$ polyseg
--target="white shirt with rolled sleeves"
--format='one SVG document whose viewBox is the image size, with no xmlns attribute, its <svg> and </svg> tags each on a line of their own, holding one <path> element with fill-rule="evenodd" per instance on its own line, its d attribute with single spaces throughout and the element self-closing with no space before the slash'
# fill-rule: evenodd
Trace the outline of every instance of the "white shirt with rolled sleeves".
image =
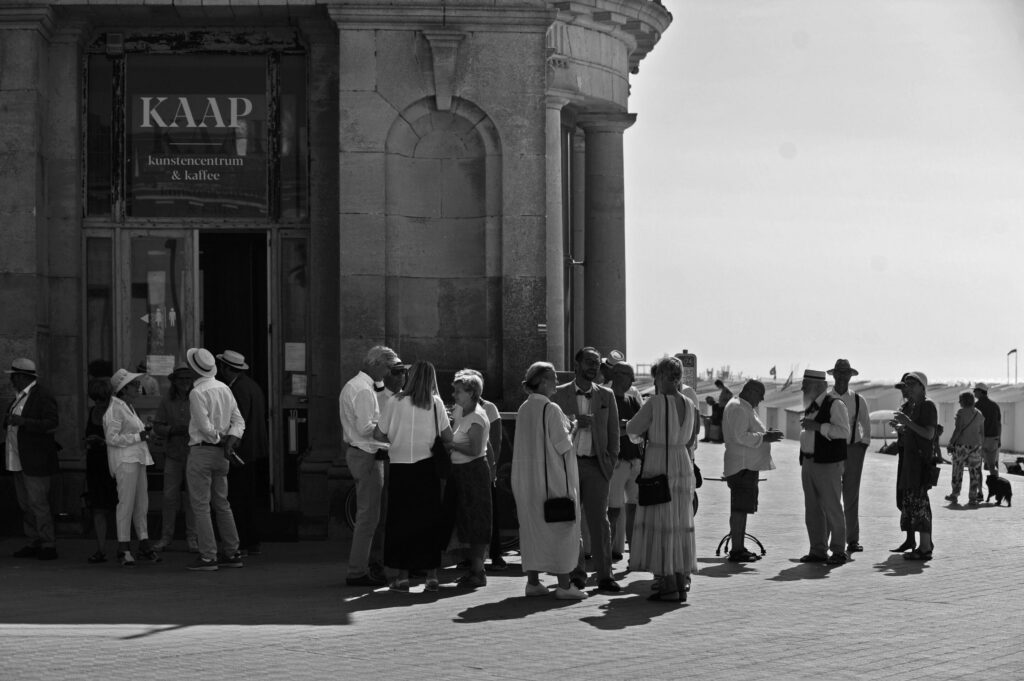
<svg viewBox="0 0 1024 681">
<path fill-rule="evenodd" d="M 245 428 L 245 423 L 238 408 L 234 395 L 226 384 L 213 378 L 201 377 L 196 380 L 189 395 L 190 410 L 189 437 L 190 446 L 198 445 L 204 442 L 216 445 L 221 444 L 222 440 L 228 436 L 234 436 L 241 439 Z"/>
<path fill-rule="evenodd" d="M 833 388 L 829 394 L 833 397 L 842 401 L 846 407 L 848 415 L 851 419 L 857 414 L 857 423 L 851 423 L 853 441 L 848 435 L 847 440 L 848 444 L 863 444 L 869 447 L 871 439 L 871 425 L 869 409 L 865 399 L 853 391 L 848 389 L 844 394 L 840 395 Z M 856 402 L 860 402 L 860 409 L 858 414 Z"/>
<path fill-rule="evenodd" d="M 386 443 L 376 441 L 372 436 L 380 418 L 381 410 L 372 378 L 366 372 L 361 371 L 346 383 L 339 396 L 339 413 L 344 441 L 350 446 L 372 454 L 387 447 Z"/>
<path fill-rule="evenodd" d="M 743 470 L 762 471 L 776 468 L 770 452 L 770 443 L 764 441 L 764 436 L 767 430 L 753 406 L 742 397 L 732 397 L 724 408 L 722 427 L 723 437 L 725 445 L 723 477 L 731 476 Z"/>
<path fill-rule="evenodd" d="M 827 394 L 834 398 L 831 409 L 829 422 L 821 424 L 819 433 L 829 440 L 842 439 L 849 442 L 850 428 L 849 416 L 845 403 L 832 391 L 821 393 L 813 402 L 820 408 Z M 815 431 L 803 429 L 800 435 L 800 450 L 804 453 L 813 454 L 815 450 L 815 440 L 814 435 Z"/>
</svg>

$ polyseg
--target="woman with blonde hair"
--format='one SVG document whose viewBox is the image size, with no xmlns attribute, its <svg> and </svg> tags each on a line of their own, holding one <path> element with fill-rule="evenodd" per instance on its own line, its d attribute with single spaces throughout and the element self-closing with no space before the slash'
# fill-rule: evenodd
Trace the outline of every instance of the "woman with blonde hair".
<svg viewBox="0 0 1024 681">
<path fill-rule="evenodd" d="M 438 394 L 435 369 L 430 362 L 418 361 L 411 365 L 405 388 L 389 401 L 374 431 L 374 436 L 378 441 L 389 442 L 389 477 L 383 558 L 385 567 L 392 575 L 390 590 L 408 592 L 410 587 L 410 571 L 426 570 L 425 591 L 438 591 L 437 570 L 441 563 L 441 485 L 431 453 L 431 446 L 438 435 L 447 443 L 453 439 L 444 404 Z"/>
<path fill-rule="evenodd" d="M 625 427 L 627 434 L 636 436 L 647 435 L 647 443 L 640 479 L 663 475 L 667 476 L 670 499 L 663 503 L 643 505 L 642 491 L 636 515 L 630 552 L 629 566 L 631 570 L 651 572 L 659 578 L 659 589 L 648 598 L 653 601 L 686 602 L 690 575 L 697 571 L 693 501 L 696 485 L 693 463 L 686 444 L 692 439 L 695 408 L 692 400 L 681 393 L 682 365 L 676 357 L 664 357 L 657 363 L 654 373 L 658 394 L 647 401 Z"/>
<path fill-rule="evenodd" d="M 149 504 L 146 468 L 154 463 L 147 444 L 151 433 L 138 416 L 133 406 L 134 399 L 140 394 L 139 373 L 133 373 L 121 368 L 109 379 L 113 395 L 103 418 L 104 435 L 107 446 L 107 456 L 110 473 L 116 480 L 118 498 L 116 512 L 119 563 L 125 567 L 134 567 L 135 560 L 130 549 L 131 531 L 133 524 L 139 540 L 138 554 L 141 559 L 156 562 L 160 562 L 160 556 L 151 548 L 148 536 L 148 510 Z"/>
<path fill-rule="evenodd" d="M 522 568 L 527 573 L 526 596 L 544 596 L 550 593 L 539 577 L 541 571 L 557 575 L 556 598 L 564 600 L 583 600 L 587 595 L 571 582 L 570 573 L 578 564 L 581 537 L 578 470 L 570 439 L 570 423 L 559 406 L 550 400 L 557 385 L 557 376 L 553 364 L 537 361 L 527 371 L 522 384 L 529 395 L 518 411 L 512 464 L 511 481 L 519 522 L 519 533 Z M 570 498 L 574 510 L 573 519 L 550 521 L 545 517 L 545 502 L 553 498 Z"/>
<path fill-rule="evenodd" d="M 452 467 L 444 492 L 445 537 L 451 537 L 447 548 L 450 553 L 462 553 L 469 561 L 469 571 L 457 581 L 462 586 L 472 588 L 486 586 L 487 581 L 484 569 L 484 563 L 491 537 L 492 510 L 491 497 L 491 470 L 486 456 L 490 423 L 481 401 L 483 382 L 479 374 L 471 370 L 463 370 L 456 373 L 452 386 L 455 405 L 452 410 L 452 419 L 454 427 L 452 441 L 447 444 L 452 459 Z"/>
</svg>

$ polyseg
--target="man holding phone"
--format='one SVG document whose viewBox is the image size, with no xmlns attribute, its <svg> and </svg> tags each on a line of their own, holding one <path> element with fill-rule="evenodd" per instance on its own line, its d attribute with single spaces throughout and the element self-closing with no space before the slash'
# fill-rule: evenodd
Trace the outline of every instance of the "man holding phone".
<svg viewBox="0 0 1024 681">
<path fill-rule="evenodd" d="M 729 486 L 731 496 L 730 533 L 732 547 L 728 556 L 729 562 L 752 562 L 761 557 L 745 548 L 747 517 L 758 510 L 759 471 L 776 469 L 770 451 L 771 443 L 780 441 L 783 437 L 782 431 L 766 428 L 755 410 L 765 397 L 765 386 L 760 381 L 750 380 L 744 386 L 739 395 L 729 400 L 725 406 L 722 421 L 722 428 L 725 445 L 723 477 Z"/>
</svg>

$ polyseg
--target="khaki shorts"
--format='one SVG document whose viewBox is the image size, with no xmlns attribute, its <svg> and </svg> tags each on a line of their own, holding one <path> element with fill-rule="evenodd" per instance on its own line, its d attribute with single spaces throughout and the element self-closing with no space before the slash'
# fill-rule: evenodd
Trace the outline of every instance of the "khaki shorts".
<svg viewBox="0 0 1024 681">
<path fill-rule="evenodd" d="M 992 468 L 997 468 L 999 461 L 999 442 L 1000 438 L 996 437 L 985 437 L 982 446 L 982 453 L 985 466 Z"/>
</svg>

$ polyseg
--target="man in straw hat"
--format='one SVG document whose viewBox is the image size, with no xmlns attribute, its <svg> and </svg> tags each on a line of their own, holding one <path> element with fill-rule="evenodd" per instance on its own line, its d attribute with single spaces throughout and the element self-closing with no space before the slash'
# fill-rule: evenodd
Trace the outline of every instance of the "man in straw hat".
<svg viewBox="0 0 1024 681">
<path fill-rule="evenodd" d="M 218 377 L 229 386 L 235 398 L 246 427 L 236 452 L 246 465 L 232 466 L 229 475 L 229 499 L 239 534 L 241 555 L 259 554 L 261 546 L 260 523 L 266 512 L 269 478 L 269 446 L 267 429 L 266 402 L 262 389 L 246 372 L 249 368 L 244 355 L 233 350 L 227 350 L 216 356 L 218 367 Z"/>
<path fill-rule="evenodd" d="M 863 551 L 863 547 L 859 542 L 860 535 L 859 520 L 859 489 L 866 452 L 870 444 L 871 432 L 870 412 L 866 400 L 849 388 L 850 379 L 859 373 L 847 359 L 837 359 L 834 368 L 826 372 L 834 377 L 834 388 L 831 395 L 843 402 L 851 419 L 851 433 L 847 440 L 847 457 L 842 478 L 842 500 L 845 514 L 847 538 L 847 553 Z"/>
<path fill-rule="evenodd" d="M 12 363 L 10 369 L 5 371 L 17 395 L 4 416 L 6 469 L 12 473 L 18 503 L 22 511 L 24 532 L 30 543 L 14 553 L 14 557 L 33 557 L 43 560 L 57 559 L 54 524 L 48 500 L 52 476 L 59 472 L 58 446 L 53 436 L 59 423 L 57 402 L 47 389 L 37 383 L 37 374 L 34 362 L 26 358 L 17 358 Z"/>
<path fill-rule="evenodd" d="M 849 418 L 845 403 L 828 394 L 826 372 L 807 368 L 803 376 L 802 385 L 805 410 L 801 420 L 800 451 L 801 473 L 805 502 L 805 519 L 810 545 L 810 552 L 801 558 L 801 562 L 827 562 L 832 565 L 841 565 L 847 561 L 845 516 L 842 505 L 842 478 L 847 452 L 847 443 L 850 433 Z M 827 555 L 830 547 L 833 554 Z"/>
<path fill-rule="evenodd" d="M 982 446 L 982 452 L 984 463 L 984 468 L 994 474 L 999 474 L 999 450 L 1001 443 L 1001 412 L 998 404 L 991 400 L 988 395 L 989 387 L 985 382 L 980 382 L 975 385 L 973 392 L 976 399 L 976 407 L 981 413 L 984 418 L 984 438 Z"/>
<path fill-rule="evenodd" d="M 217 370 L 214 356 L 204 348 L 190 348 L 186 353 L 187 364 L 198 376 L 189 395 L 190 407 L 189 440 L 190 450 L 186 472 L 190 501 L 193 507 L 200 554 L 187 569 L 197 571 L 212 571 L 224 567 L 244 567 L 238 552 L 239 539 L 228 497 L 228 484 L 229 460 L 236 457 L 235 450 L 244 433 L 245 424 L 230 388 L 215 378 Z M 222 545 L 219 556 L 211 519 L 211 509 L 215 512 Z"/>
</svg>

